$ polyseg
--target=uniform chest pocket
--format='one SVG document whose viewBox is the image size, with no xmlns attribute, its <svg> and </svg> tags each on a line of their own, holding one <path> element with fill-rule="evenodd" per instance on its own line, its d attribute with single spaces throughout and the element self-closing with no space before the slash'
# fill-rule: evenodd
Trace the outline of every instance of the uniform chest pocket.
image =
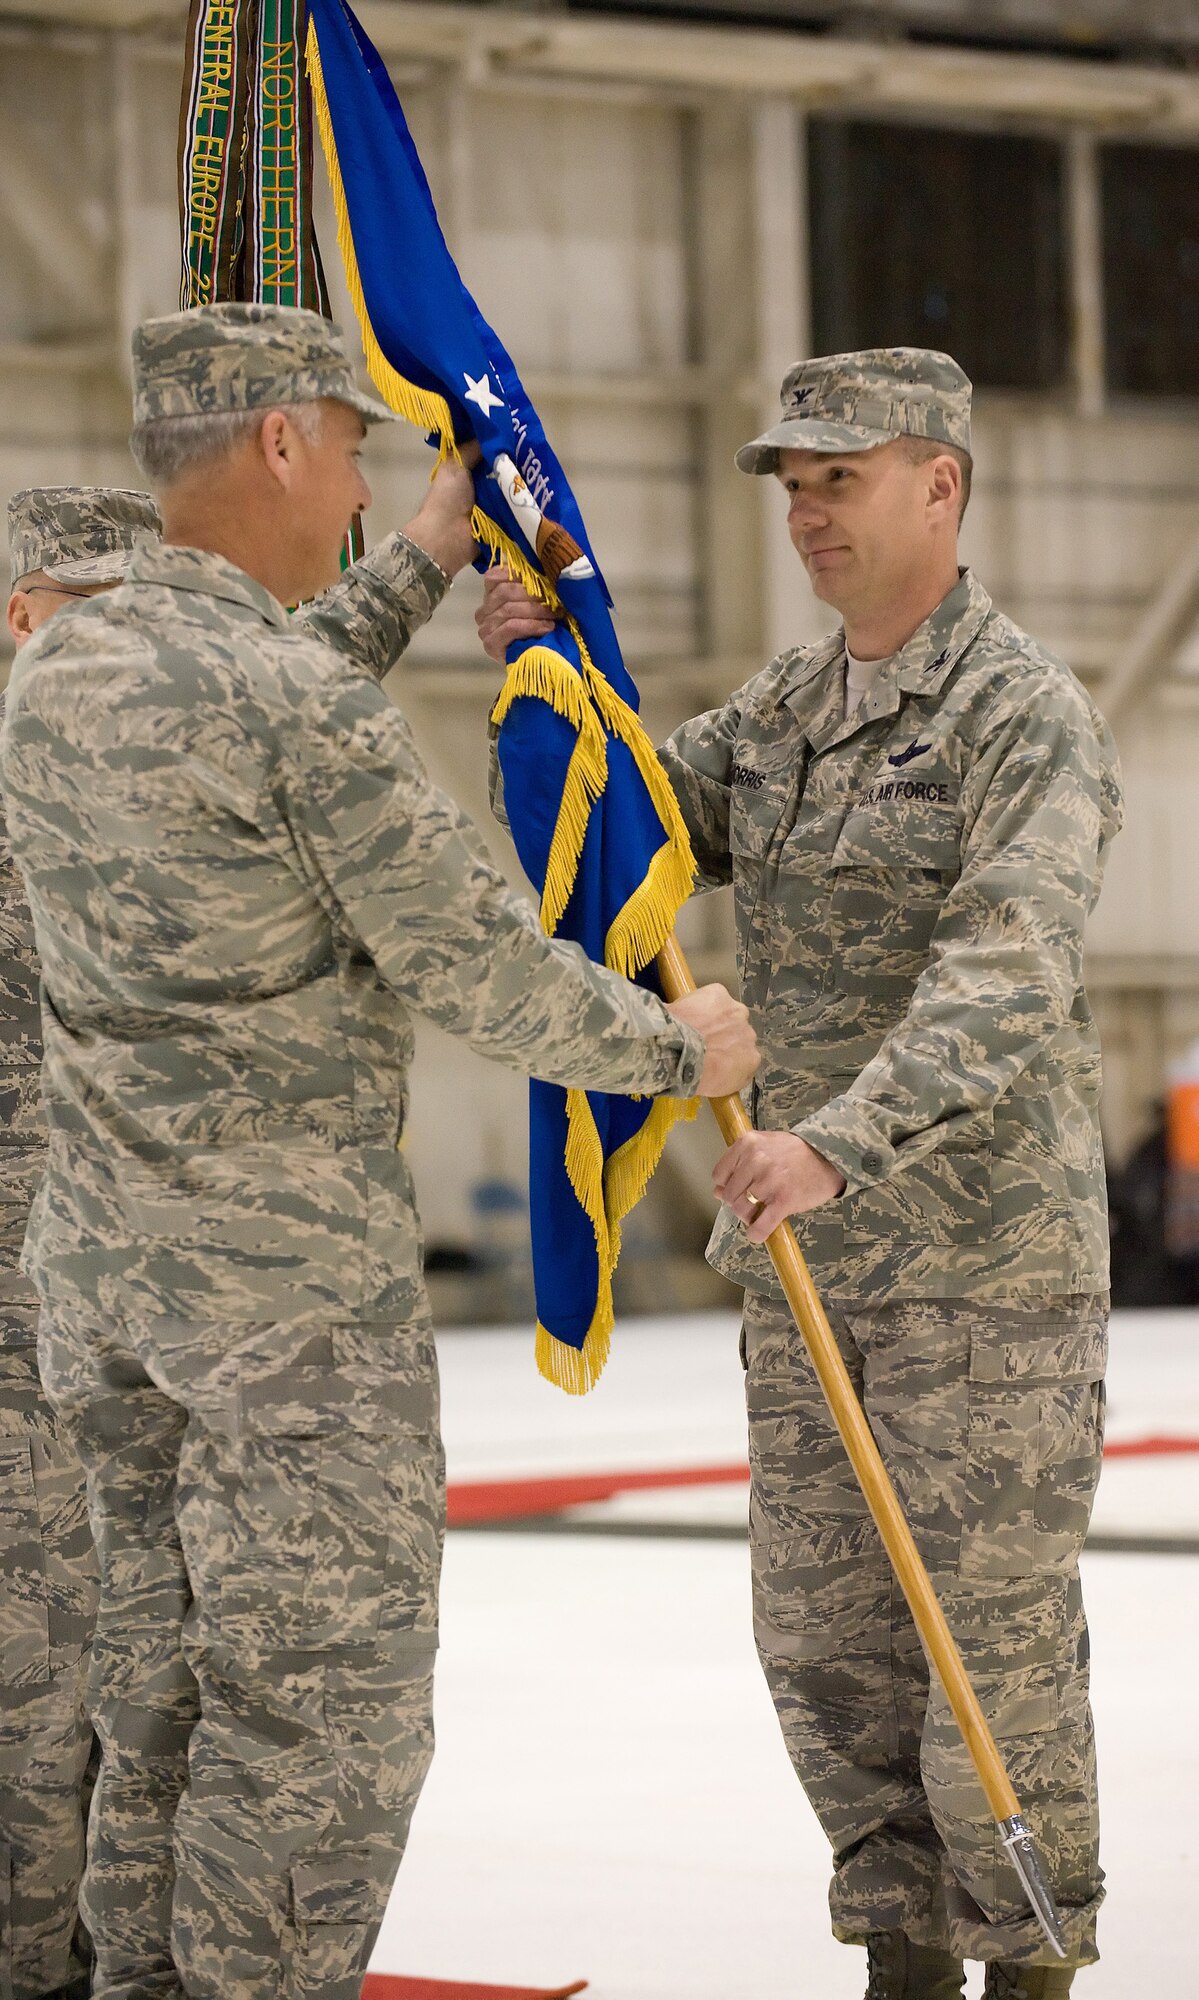
<svg viewBox="0 0 1199 2000">
<path fill-rule="evenodd" d="M 800 797 L 802 774 L 797 768 L 761 769 L 734 765 L 734 782 L 730 797 L 730 847 L 734 860 L 749 861 L 755 868 L 775 841 L 794 821 Z"/>
<path fill-rule="evenodd" d="M 848 992 L 874 991 L 893 986 L 912 987 L 924 968 L 931 936 L 945 898 L 960 872 L 960 824 L 952 808 L 916 800 L 853 812 L 847 817 L 829 859 L 831 886 L 829 925 L 839 987 Z"/>
</svg>

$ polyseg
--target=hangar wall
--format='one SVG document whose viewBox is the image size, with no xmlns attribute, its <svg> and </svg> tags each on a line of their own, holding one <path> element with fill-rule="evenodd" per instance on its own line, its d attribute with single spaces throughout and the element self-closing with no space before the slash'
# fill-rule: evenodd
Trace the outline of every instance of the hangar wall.
<svg viewBox="0 0 1199 2000">
<path fill-rule="evenodd" d="M 1199 628 L 1199 477 L 1192 398 L 1111 396 L 1105 377 L 1100 151 L 1111 135 L 1199 149 L 1199 79 L 1142 66 L 984 53 L 943 61 L 934 50 L 741 33 L 734 46 L 715 29 L 576 19 L 541 30 L 541 15 L 372 0 L 361 11 L 391 59 L 461 268 L 517 358 L 575 481 L 617 600 L 622 636 L 655 730 L 718 700 L 779 648 L 823 629 L 784 534 L 778 491 L 732 471 L 731 450 L 771 412 L 783 366 L 810 347 L 823 277 L 811 254 L 806 119 L 830 116 L 1047 137 L 1061 150 L 1068 354 L 1062 381 L 1040 391 L 979 387 L 976 480 L 965 549 L 1001 606 L 1060 651 L 1112 713 L 1128 779 L 1129 818 L 1092 931 L 1089 976 L 1107 1047 L 1107 1142 L 1118 1158 L 1143 1131 L 1168 1060 L 1199 1033 Z M 144 313 L 173 307 L 177 285 L 174 156 L 182 13 L 121 0 L 61 0 L 36 22 L 4 18 L 0 6 L 0 487 L 64 480 L 133 483 L 127 451 L 129 330 Z M 476 1198 L 479 1182 L 522 1183 L 523 1085 L 423 1035 L 411 1143 L 431 1236 L 464 1241 L 501 1226 Z M 496 677 L 473 643 L 474 579 L 465 579 L 392 679 L 435 771 L 486 824 L 484 723 Z M 423 445 L 399 427 L 371 440 L 372 536 L 407 518 L 426 474 Z M 685 939 L 705 975 L 730 975 L 729 913 L 719 897 L 686 913 Z M 707 1140 L 695 1135 L 680 1144 L 663 1201 L 696 1227 Z M 321 233 L 330 266 L 336 257 L 327 203 Z M 487 831 L 498 859 L 511 864 L 502 836 Z"/>
</svg>

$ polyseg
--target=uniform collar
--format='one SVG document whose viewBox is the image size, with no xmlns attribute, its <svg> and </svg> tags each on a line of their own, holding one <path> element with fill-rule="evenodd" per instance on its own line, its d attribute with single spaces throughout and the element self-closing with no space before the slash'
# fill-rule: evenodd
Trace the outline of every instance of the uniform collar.
<svg viewBox="0 0 1199 2000">
<path fill-rule="evenodd" d="M 844 717 L 845 638 L 842 628 L 797 660 L 779 696 L 792 709 L 812 747 L 820 751 L 879 718 L 899 713 L 902 694 L 937 693 L 992 611 L 992 599 L 968 568 L 953 588 L 895 656 L 862 707 L 849 722 Z"/>
<path fill-rule="evenodd" d="M 958 582 L 895 657 L 895 677 L 899 688 L 908 693 L 937 692 L 975 637 L 993 608 L 991 598 L 969 569 L 960 572 Z"/>
<path fill-rule="evenodd" d="M 272 626 L 287 628 L 288 618 L 285 608 L 260 584 L 223 556 L 208 551 L 147 540 L 136 548 L 125 581 L 160 586 L 217 598 L 255 615 Z"/>
</svg>

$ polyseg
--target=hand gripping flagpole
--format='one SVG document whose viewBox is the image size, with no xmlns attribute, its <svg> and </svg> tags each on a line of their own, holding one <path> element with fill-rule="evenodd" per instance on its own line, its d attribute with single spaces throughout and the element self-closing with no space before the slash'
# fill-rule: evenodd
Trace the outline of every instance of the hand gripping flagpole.
<svg viewBox="0 0 1199 2000">
<path fill-rule="evenodd" d="M 868 1424 L 791 1225 L 784 1220 L 765 1242 L 844 1446 L 910 1608 L 928 1658 L 939 1677 L 1007 1850 L 1045 1937 L 1059 1958 L 1068 1957 L 1061 1920 L 1037 1849 Z M 675 936 L 670 937 L 658 956 L 657 966 L 665 998 L 671 1002 L 696 989 L 689 967 Z M 727 1145 L 754 1130 L 739 1096 L 712 1098 L 709 1105 Z"/>
</svg>

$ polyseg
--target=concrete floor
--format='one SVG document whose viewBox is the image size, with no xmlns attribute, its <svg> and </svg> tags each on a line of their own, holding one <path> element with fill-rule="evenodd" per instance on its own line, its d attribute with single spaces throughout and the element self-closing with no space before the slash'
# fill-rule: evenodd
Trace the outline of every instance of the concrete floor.
<svg viewBox="0 0 1199 2000">
<path fill-rule="evenodd" d="M 437 1706 L 438 1752 L 373 1963 L 377 1969 L 510 1984 L 590 1979 L 595 2000 L 861 2000 L 865 1960 L 830 1939 L 826 1915 L 827 1848 L 785 1757 L 750 1638 L 747 1548 L 740 1540 L 704 1538 L 703 1528 L 744 1518 L 745 1488 L 728 1484 L 629 1494 L 586 1512 L 593 1522 L 672 1526 L 674 1534 L 451 1533 L 447 1549 Z M 1082 2000 L 1140 2000 L 1199 1992 L 1190 1910 L 1198 1849 L 1192 1804 L 1199 1775 L 1199 1555 L 1124 1552 L 1086 1555 L 1108 1882 L 1099 1965 L 1076 1982 Z M 528 1336 L 511 1332 L 450 1334 L 441 1343 L 450 1481 L 539 1473 L 722 1464 L 745 1455 L 734 1320 L 711 1316 L 627 1323 L 601 1386 L 583 1402 L 561 1396 L 536 1378 Z M 1113 1326 L 1109 1440 L 1199 1435 L 1199 1314 L 1125 1314 Z M 1183 1546 L 1199 1534 L 1199 1456 L 1123 1457 L 1107 1465 L 1095 1524 L 1108 1536 L 1160 1536 Z"/>
</svg>

